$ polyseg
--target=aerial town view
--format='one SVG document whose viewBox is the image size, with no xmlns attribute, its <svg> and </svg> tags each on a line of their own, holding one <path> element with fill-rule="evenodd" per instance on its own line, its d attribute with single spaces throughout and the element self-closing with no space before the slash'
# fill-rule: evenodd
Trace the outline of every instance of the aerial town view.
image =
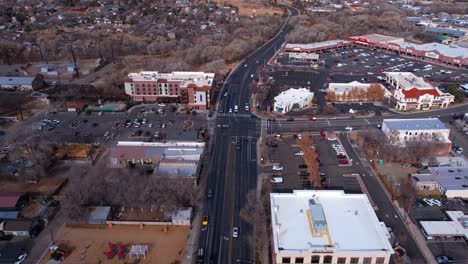
<svg viewBox="0 0 468 264">
<path fill-rule="evenodd" d="M 250 264 L 405 264 L 468 263 L 468 0 L 0 0 L 0 263 L 19 264 Z"/>
</svg>

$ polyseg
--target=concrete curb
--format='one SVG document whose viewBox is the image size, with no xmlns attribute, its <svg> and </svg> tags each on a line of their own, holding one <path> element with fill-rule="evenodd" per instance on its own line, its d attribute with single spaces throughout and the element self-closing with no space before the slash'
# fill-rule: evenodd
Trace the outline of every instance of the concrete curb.
<svg viewBox="0 0 468 264">
<path fill-rule="evenodd" d="M 368 169 L 374 176 L 377 180 L 384 191 L 385 194 L 396 210 L 401 220 L 411 236 L 414 240 L 418 248 L 421 252 L 426 261 L 426 263 L 436 264 L 435 260 L 431 252 L 425 243 L 424 241 L 423 245 L 419 239 L 417 239 L 417 234 L 413 233 L 415 231 L 409 226 L 408 226 L 399 209 L 399 207 L 395 206 L 395 204 L 387 190 L 382 183 L 380 179 L 377 175 L 375 171 L 372 167 L 373 166 L 369 166 Z M 350 141 L 349 136 L 348 132 L 345 137 L 352 148 L 357 157 L 361 160 L 361 164 L 363 159 L 359 154 L 358 151 L 354 148 Z"/>
</svg>

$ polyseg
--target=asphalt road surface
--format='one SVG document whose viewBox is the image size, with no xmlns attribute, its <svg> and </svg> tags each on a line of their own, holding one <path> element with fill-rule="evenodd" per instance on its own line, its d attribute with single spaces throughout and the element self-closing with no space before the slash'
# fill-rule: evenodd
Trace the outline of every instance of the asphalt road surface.
<svg viewBox="0 0 468 264">
<path fill-rule="evenodd" d="M 247 263 L 254 260 L 254 250 L 251 241 L 251 225 L 240 218 L 240 211 L 244 206 L 246 195 L 250 190 L 255 190 L 257 182 L 256 142 L 259 135 L 258 122 L 245 107 L 250 99 L 249 85 L 253 79 L 252 75 L 256 75 L 257 66 L 267 61 L 271 58 L 284 41 L 286 35 L 290 28 L 286 25 L 280 33 L 265 45 L 247 57 L 241 65 L 233 71 L 226 81 L 218 108 L 218 116 L 216 121 L 217 125 L 230 125 L 226 128 L 216 126 L 213 141 L 213 150 L 208 154 L 211 166 L 208 178 L 207 190 L 212 190 L 213 194 L 212 198 L 207 198 L 204 206 L 205 214 L 209 216 L 209 225 L 200 235 L 199 248 L 204 248 L 205 263 L 237 263 L 242 262 Z M 234 227 L 239 227 L 239 238 L 233 238 L 232 232 Z M 291 9 L 292 14 L 296 15 L 297 11 Z"/>
</svg>

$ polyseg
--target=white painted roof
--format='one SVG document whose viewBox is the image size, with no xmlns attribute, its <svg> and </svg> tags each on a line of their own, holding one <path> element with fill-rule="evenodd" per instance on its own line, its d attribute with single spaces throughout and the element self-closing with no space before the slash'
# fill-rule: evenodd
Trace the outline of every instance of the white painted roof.
<svg viewBox="0 0 468 264">
<path fill-rule="evenodd" d="M 300 102 L 310 96 L 311 96 L 315 95 L 307 89 L 305 88 L 293 89 L 295 88 L 291 88 L 287 90 L 282 92 L 274 98 L 275 102 L 275 104 L 282 105 L 288 105 L 292 103 Z"/>
<path fill-rule="evenodd" d="M 434 51 L 440 54 L 448 57 L 466 59 L 464 58 L 468 58 L 468 48 L 466 48 L 452 44 L 448 45 L 437 43 L 417 44 L 406 42 L 400 42 L 396 44 L 399 44 L 401 47 L 406 48 L 411 48 L 416 50 L 430 52 L 430 51 Z"/>
<path fill-rule="evenodd" d="M 210 86 L 213 84 L 213 80 L 215 75 L 214 73 L 196 72 L 182 72 L 162 73 L 155 71 L 142 71 L 138 73 L 129 73 L 128 76 L 130 78 L 134 81 L 156 81 L 159 79 L 165 79 L 169 81 L 177 81 L 181 82 L 180 86 L 185 87 L 189 84 L 193 83 L 198 87 L 206 86 Z"/>
<path fill-rule="evenodd" d="M 343 44 L 351 43 L 350 41 L 344 40 L 331 40 L 327 41 L 312 43 L 305 44 L 295 43 L 287 43 L 285 46 L 285 48 L 292 49 L 312 49 L 323 48 L 336 45 Z"/>
<path fill-rule="evenodd" d="M 333 252 L 343 252 L 365 254 L 392 254 L 393 250 L 379 221 L 366 195 L 362 194 L 346 194 L 342 191 L 328 190 L 295 190 L 294 193 L 274 193 L 270 194 L 271 203 L 273 238 L 276 253 L 297 253 L 326 251 Z M 321 229 L 326 231 L 319 233 L 313 230 Z M 315 202 L 314 206 L 309 205 L 311 200 Z"/>
<path fill-rule="evenodd" d="M 397 43 L 401 42 L 405 39 L 398 37 L 389 36 L 378 34 L 367 34 L 369 35 L 356 36 L 351 38 L 360 38 L 365 39 L 370 42 L 377 43 L 391 43 L 389 42 Z"/>
<path fill-rule="evenodd" d="M 398 81 L 399 85 L 403 88 L 402 89 L 406 90 L 414 88 L 423 89 L 434 89 L 434 86 L 428 83 L 421 77 L 419 77 L 410 72 L 384 72 L 386 75 Z"/>
<path fill-rule="evenodd" d="M 461 211 L 446 211 L 447 216 L 449 217 L 450 221 L 420 221 L 420 223 L 426 233 L 430 236 L 463 236 L 468 240 L 468 215 L 467 215 Z"/>
<path fill-rule="evenodd" d="M 420 119 L 384 119 L 383 122 L 390 130 L 442 130 L 446 130 L 447 128 L 444 123 L 437 118 L 422 118 Z"/>
</svg>

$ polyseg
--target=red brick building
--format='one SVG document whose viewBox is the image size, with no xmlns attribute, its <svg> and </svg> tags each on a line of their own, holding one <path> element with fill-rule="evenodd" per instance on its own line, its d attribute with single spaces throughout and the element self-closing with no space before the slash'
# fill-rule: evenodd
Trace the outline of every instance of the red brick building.
<svg viewBox="0 0 468 264">
<path fill-rule="evenodd" d="M 164 73 L 145 71 L 137 73 L 130 73 L 124 81 L 125 90 L 126 94 L 130 95 L 133 100 L 140 101 L 172 101 L 181 103 L 184 106 L 191 109 L 204 110 L 209 109 L 213 88 L 214 73 L 194 72 L 180 72 Z"/>
</svg>

